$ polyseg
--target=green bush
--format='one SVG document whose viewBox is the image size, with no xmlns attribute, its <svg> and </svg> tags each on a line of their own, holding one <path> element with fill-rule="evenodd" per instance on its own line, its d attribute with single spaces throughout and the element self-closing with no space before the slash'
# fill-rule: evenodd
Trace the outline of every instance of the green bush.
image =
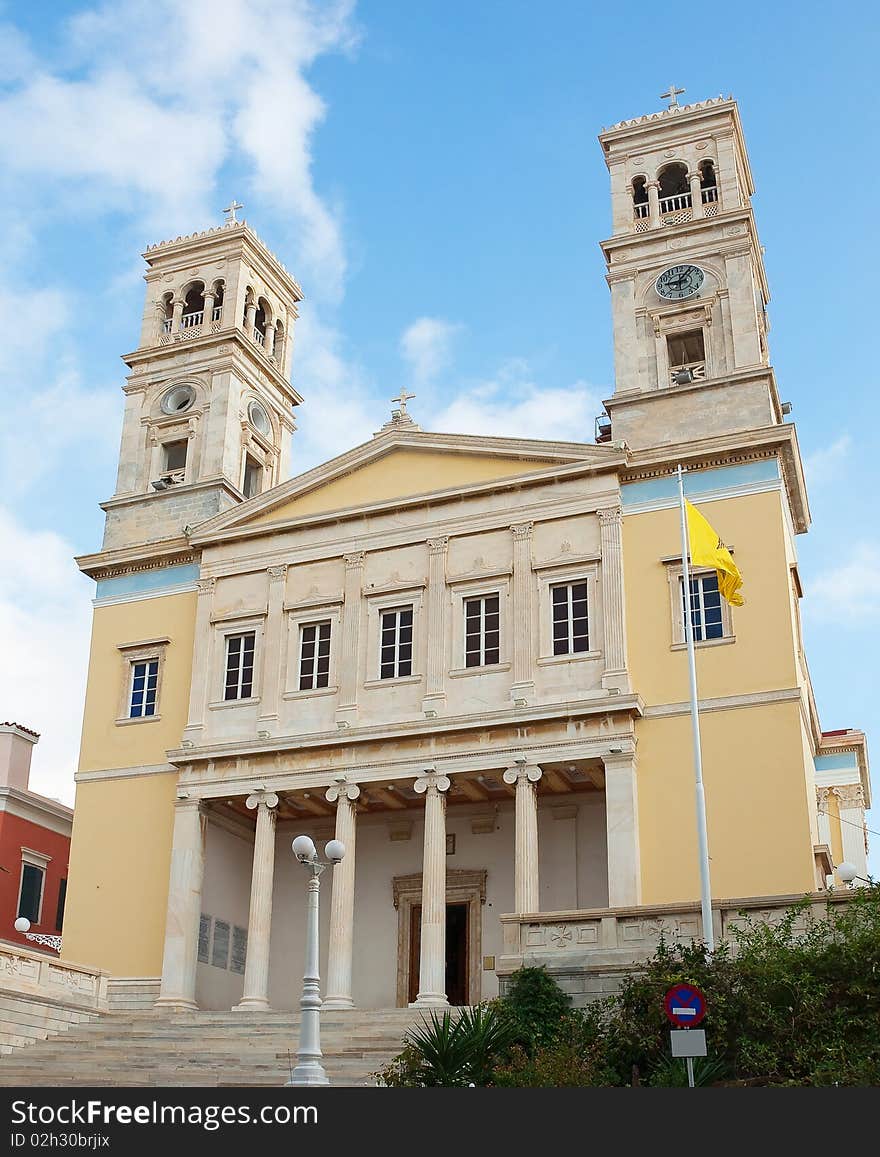
<svg viewBox="0 0 880 1157">
<path fill-rule="evenodd" d="M 543 967 L 520 968 L 512 977 L 508 989 L 496 1004 L 500 1014 L 510 1027 L 512 1041 L 530 1055 L 537 1049 L 552 1044 L 566 1027 L 570 1012 L 570 998 Z"/>
<path fill-rule="evenodd" d="M 430 1020 L 412 1028 L 404 1039 L 404 1050 L 378 1076 L 382 1084 L 393 1087 L 456 1087 L 488 1084 L 499 1058 L 505 1056 L 512 1040 L 512 1030 L 493 1006 L 479 1005 L 472 1008 L 460 1008 L 455 1016 L 447 1010 L 440 1016 L 432 1012 Z"/>
</svg>

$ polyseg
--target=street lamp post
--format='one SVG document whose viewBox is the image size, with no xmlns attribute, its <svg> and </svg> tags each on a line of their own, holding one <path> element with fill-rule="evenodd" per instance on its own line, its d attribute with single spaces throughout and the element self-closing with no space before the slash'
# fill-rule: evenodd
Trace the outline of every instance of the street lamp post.
<svg viewBox="0 0 880 1157">
<path fill-rule="evenodd" d="M 843 861 L 836 869 L 838 877 L 844 885 L 851 885 L 854 880 L 859 880 L 870 885 L 873 881 L 868 877 L 864 877 L 859 875 L 855 866 L 849 862 Z"/>
<path fill-rule="evenodd" d="M 329 1080 L 321 1062 L 322 1056 L 320 1045 L 320 1011 L 321 1007 L 319 965 L 319 899 L 320 877 L 324 870 L 340 862 L 346 853 L 342 841 L 332 840 L 325 845 L 326 862 L 319 861 L 314 843 L 310 837 L 301 834 L 293 840 L 292 849 L 298 861 L 305 866 L 309 873 L 307 904 L 306 939 L 306 958 L 301 1003 L 301 1022 L 297 1062 L 290 1079 L 286 1084 L 290 1086 L 308 1086 L 329 1085 Z"/>
</svg>

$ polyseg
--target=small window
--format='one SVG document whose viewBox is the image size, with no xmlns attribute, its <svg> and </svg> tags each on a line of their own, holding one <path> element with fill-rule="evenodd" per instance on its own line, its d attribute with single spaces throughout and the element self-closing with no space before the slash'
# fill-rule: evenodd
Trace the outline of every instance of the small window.
<svg viewBox="0 0 880 1157">
<path fill-rule="evenodd" d="M 60 882 L 57 907 L 56 912 L 55 928 L 56 932 L 61 933 L 63 929 L 63 921 L 66 897 L 67 879 L 63 878 Z"/>
<path fill-rule="evenodd" d="M 703 330 L 697 330 L 668 336 L 667 341 L 670 369 L 676 369 L 701 363 L 705 361 L 705 347 Z"/>
<path fill-rule="evenodd" d="M 39 924 L 45 874 L 43 869 L 33 864 L 24 862 L 22 866 L 22 873 L 17 917 L 23 917 L 27 919 L 33 924 Z"/>
<path fill-rule="evenodd" d="M 131 685 L 128 718 L 136 718 L 154 716 L 156 712 L 156 704 L 159 660 L 154 658 L 142 661 L 131 662 Z"/>
<path fill-rule="evenodd" d="M 166 471 L 176 471 L 185 469 L 187 456 L 187 450 L 188 444 L 187 439 L 164 443 L 164 467 Z"/>
<path fill-rule="evenodd" d="M 227 637 L 226 658 L 226 674 L 224 700 L 232 700 L 251 698 L 253 691 L 253 678 L 255 643 L 255 631 Z"/>
<path fill-rule="evenodd" d="M 480 667 L 500 663 L 500 626 L 499 595 L 495 593 L 465 600 L 464 604 L 465 614 L 465 667 Z"/>
<path fill-rule="evenodd" d="M 249 419 L 254 428 L 265 437 L 270 437 L 272 433 L 272 428 L 270 420 L 266 410 L 260 402 L 255 400 L 250 403 L 248 410 Z"/>
<path fill-rule="evenodd" d="M 406 606 L 385 611 L 381 613 L 380 678 L 386 679 L 412 675 L 413 617 L 413 606 Z"/>
<path fill-rule="evenodd" d="M 299 686 L 300 690 L 310 690 L 327 687 L 329 683 L 329 673 L 331 626 L 329 621 L 320 622 L 301 626 L 300 647 L 300 675 Z"/>
<path fill-rule="evenodd" d="M 243 492 L 246 498 L 252 498 L 261 492 L 263 468 L 258 462 L 249 455 L 246 455 L 245 464 L 243 486 Z"/>
<path fill-rule="evenodd" d="M 194 388 L 190 385 L 185 384 L 173 387 L 163 396 L 161 403 L 161 410 L 167 414 L 175 414 L 184 412 L 192 406 L 196 396 Z"/>
<path fill-rule="evenodd" d="M 717 572 L 708 573 L 695 575 L 690 577 L 691 605 L 691 613 L 694 641 L 698 642 L 724 637 L 724 622 L 721 599 L 718 585 Z M 683 623 L 686 617 L 686 609 L 684 591 L 684 581 L 682 576 L 679 581 Z"/>
<path fill-rule="evenodd" d="M 587 580 L 580 580 L 575 582 L 555 585 L 551 588 L 552 605 L 553 655 L 564 655 L 589 651 L 588 603 Z"/>
</svg>

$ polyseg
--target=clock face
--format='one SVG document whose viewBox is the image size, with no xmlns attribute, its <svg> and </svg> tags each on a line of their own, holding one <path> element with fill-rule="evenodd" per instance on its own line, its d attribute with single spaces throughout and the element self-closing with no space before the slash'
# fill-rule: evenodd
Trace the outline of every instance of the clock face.
<svg viewBox="0 0 880 1157">
<path fill-rule="evenodd" d="M 658 295 L 669 300 L 679 300 L 691 297 L 699 292 L 704 281 L 705 273 L 698 267 L 691 264 L 680 264 L 667 269 L 658 276 L 655 286 Z"/>
</svg>

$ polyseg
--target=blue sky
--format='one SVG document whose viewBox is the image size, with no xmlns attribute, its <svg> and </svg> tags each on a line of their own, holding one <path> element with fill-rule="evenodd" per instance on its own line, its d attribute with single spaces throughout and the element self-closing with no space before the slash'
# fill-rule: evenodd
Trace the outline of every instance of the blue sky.
<svg viewBox="0 0 880 1157">
<path fill-rule="evenodd" d="M 595 136 L 601 127 L 663 106 L 657 95 L 675 80 L 690 101 L 732 92 L 740 104 L 757 190 L 754 201 L 771 287 L 771 352 L 783 397 L 792 401 L 806 464 L 814 527 L 799 543 L 809 658 L 824 728 L 863 726 L 871 736 L 877 716 L 874 657 L 880 650 L 880 555 L 873 522 L 880 452 L 875 404 L 877 119 L 873 81 L 878 19 L 872 6 L 852 3 L 834 24 L 824 3 L 704 5 L 684 19 L 654 3 L 374 2 L 305 4 L 288 0 L 116 0 L 112 2 L 0 6 L 0 179 L 6 225 L 0 255 L 0 356 L 5 414 L 0 434 L 0 545 L 18 561 L 0 574 L 0 634 L 6 641 L 0 712 L 44 732 L 35 757 L 35 788 L 70 799 L 78 738 L 91 590 L 70 559 L 100 544 L 102 516 L 97 504 L 114 490 L 124 368 L 118 356 L 136 345 L 142 303 L 141 252 L 147 243 L 218 223 L 232 195 L 245 202 L 245 216 L 305 287 L 293 376 L 304 397 L 294 458 L 300 470 L 367 437 L 387 419 L 390 399 L 404 384 L 419 394 L 410 409 L 428 429 L 591 438 L 593 417 L 612 388 L 610 315 L 598 241 L 610 232 L 607 174 Z M 880 837 L 874 837 L 873 871 L 880 873 Z"/>
</svg>

